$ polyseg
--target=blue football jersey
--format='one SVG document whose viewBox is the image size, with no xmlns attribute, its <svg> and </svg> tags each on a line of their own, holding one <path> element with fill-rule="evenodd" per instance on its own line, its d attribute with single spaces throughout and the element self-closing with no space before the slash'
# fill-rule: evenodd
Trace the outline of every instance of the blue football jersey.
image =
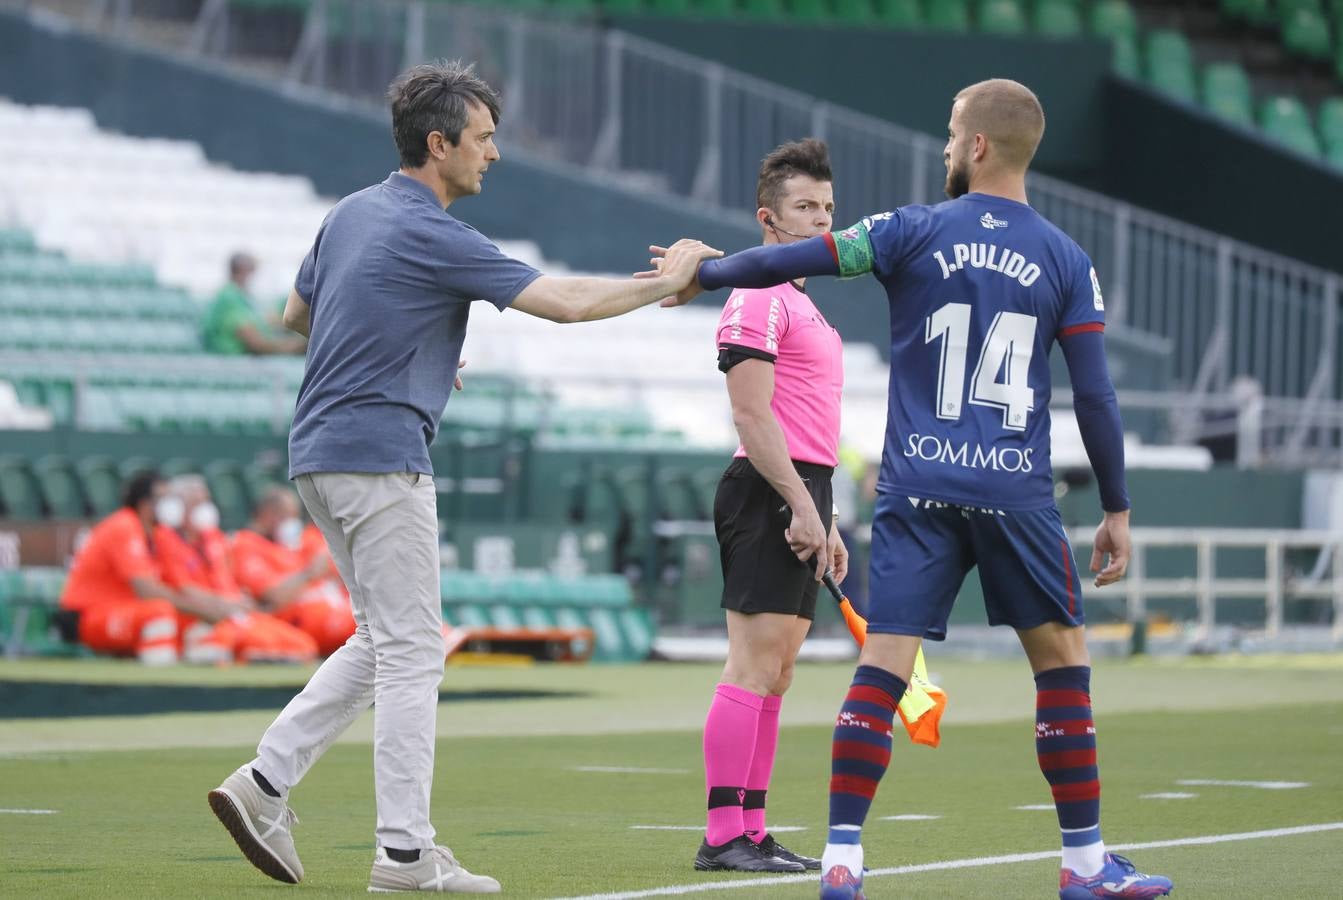
<svg viewBox="0 0 1343 900">
<path fill-rule="evenodd" d="M 1053 504 L 1049 405 L 1051 390 L 1049 357 L 1056 338 L 1080 331 L 1104 330 L 1104 307 L 1098 279 L 1088 257 L 1073 240 L 1027 205 L 999 197 L 973 193 L 935 206 L 910 206 L 870 216 L 852 227 L 829 235 L 843 277 L 873 273 L 886 289 L 890 308 L 891 344 L 888 419 L 878 490 L 946 502 L 1005 511 L 1038 509 Z"/>
</svg>

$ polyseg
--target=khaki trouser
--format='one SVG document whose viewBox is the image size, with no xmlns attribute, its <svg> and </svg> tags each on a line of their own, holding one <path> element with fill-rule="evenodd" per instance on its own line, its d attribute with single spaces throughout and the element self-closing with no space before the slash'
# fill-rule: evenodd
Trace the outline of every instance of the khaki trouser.
<svg viewBox="0 0 1343 900">
<path fill-rule="evenodd" d="M 374 703 L 374 767 L 377 808 L 377 845 L 402 849 L 428 849 L 435 845 L 429 807 L 434 765 L 436 708 L 445 659 L 439 589 L 440 571 L 435 489 L 431 475 L 414 473 L 368 474 L 317 473 L 298 477 L 297 487 L 305 507 L 324 536 L 341 577 L 348 588 L 357 629 L 352 637 L 318 669 L 302 692 L 289 703 L 263 735 L 253 767 L 285 796 L 329 746 L 370 703 Z"/>
</svg>

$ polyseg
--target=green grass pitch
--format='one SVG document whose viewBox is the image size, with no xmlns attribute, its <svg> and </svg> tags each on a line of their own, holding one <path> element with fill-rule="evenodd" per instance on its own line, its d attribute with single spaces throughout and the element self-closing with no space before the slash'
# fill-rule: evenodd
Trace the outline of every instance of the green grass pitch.
<svg viewBox="0 0 1343 900">
<path fill-rule="evenodd" d="M 205 793 L 245 759 L 274 710 L 59 719 L 4 719 L 6 682 L 36 680 L 250 685 L 299 684 L 306 673 L 282 669 L 153 671 L 101 663 L 0 663 L 0 897 L 210 897 L 353 896 L 365 892 L 374 823 L 369 716 L 329 752 L 291 798 L 302 822 L 294 834 L 308 877 L 293 887 L 269 881 L 243 860 L 205 805 Z M 434 817 L 440 836 L 469 868 L 496 876 L 512 898 L 557 898 L 674 889 L 677 896 L 814 898 L 815 881 L 695 873 L 691 867 L 698 831 L 635 829 L 631 826 L 698 826 L 703 820 L 703 793 L 698 730 L 718 668 L 699 664 L 625 667 L 450 668 L 444 691 L 534 688 L 563 691 L 562 698 L 444 703 L 440 708 Z M 1112 846 L 1335 824 L 1332 830 L 1133 850 L 1140 869 L 1171 875 L 1179 898 L 1337 898 L 1343 888 L 1343 661 L 1335 656 L 1183 662 L 1098 663 L 1094 679 L 1101 766 L 1104 835 Z M 1050 802 L 1033 754 L 1032 685 L 1024 662 L 937 660 L 930 666 L 951 697 L 940 749 L 917 748 L 900 738 L 865 832 L 869 897 L 1044 898 L 1056 896 L 1057 859 L 879 874 L 883 869 L 1058 850 L 1053 810 L 1018 809 Z M 850 665 L 805 665 L 785 706 L 778 762 L 770 794 L 770 823 L 802 829 L 779 835 L 793 849 L 818 854 L 825 835 L 829 727 L 851 672 Z M 1186 781 L 1309 782 L 1309 787 L 1271 789 L 1230 785 L 1181 785 Z M 900 815 L 937 816 L 920 822 L 886 819 Z"/>
</svg>

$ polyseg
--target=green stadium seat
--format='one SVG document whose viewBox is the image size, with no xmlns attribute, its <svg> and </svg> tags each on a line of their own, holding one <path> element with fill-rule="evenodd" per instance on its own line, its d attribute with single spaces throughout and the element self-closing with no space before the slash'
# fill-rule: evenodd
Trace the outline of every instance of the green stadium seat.
<svg viewBox="0 0 1343 900">
<path fill-rule="evenodd" d="M 965 32 L 970 29 L 970 18 L 968 4 L 963 0 L 927 0 L 926 9 L 926 23 L 928 27 L 944 31 Z"/>
<path fill-rule="evenodd" d="M 1148 36 L 1146 44 L 1147 79 L 1155 87 L 1173 97 L 1192 102 L 1196 100 L 1197 94 L 1195 83 L 1192 52 L 1184 34 L 1174 30 L 1156 30 Z"/>
<path fill-rule="evenodd" d="M 744 16 L 757 19 L 776 20 L 785 18 L 786 14 L 783 0 L 740 0 L 739 13 Z"/>
<path fill-rule="evenodd" d="M 874 0 L 875 19 L 882 24 L 894 28 L 912 29 L 921 27 L 925 24 L 922 8 L 917 0 Z"/>
<path fill-rule="evenodd" d="M 79 519 L 87 516 L 87 508 L 77 473 L 69 460 L 59 456 L 44 456 L 33 464 L 33 472 L 39 483 L 48 515 L 62 519 Z"/>
<path fill-rule="evenodd" d="M 172 478 L 180 475 L 201 473 L 201 468 L 195 460 L 184 457 L 174 457 L 164 460 L 158 467 L 159 473 L 166 478 Z"/>
<path fill-rule="evenodd" d="M 530 605 L 520 608 L 519 613 L 522 626 L 529 629 L 538 630 L 548 630 L 556 627 L 554 616 L 544 607 Z"/>
<path fill-rule="evenodd" d="M 1317 111 L 1317 119 L 1318 131 L 1324 144 L 1330 146 L 1343 144 L 1343 96 L 1335 96 L 1322 101 Z"/>
<path fill-rule="evenodd" d="M 1216 115 L 1233 122 L 1252 127 L 1254 123 L 1253 102 L 1249 77 L 1243 68 L 1235 63 L 1213 63 L 1203 69 L 1202 98 L 1203 104 Z"/>
<path fill-rule="evenodd" d="M 875 16 L 871 0 L 833 0 L 833 19 L 837 24 L 852 25 L 865 25 L 874 20 Z"/>
<path fill-rule="evenodd" d="M 652 650 L 656 630 L 647 611 L 642 609 L 627 609 L 617 613 L 617 620 L 622 630 L 628 659 L 638 661 L 646 660 Z"/>
<path fill-rule="evenodd" d="M 7 518 L 22 521 L 34 521 L 42 519 L 44 514 L 41 490 L 38 482 L 26 460 L 20 457 L 2 457 L 0 461 L 0 514 Z"/>
<path fill-rule="evenodd" d="M 517 608 L 511 605 L 501 604 L 495 604 L 488 608 L 491 625 L 496 628 L 508 630 L 513 630 L 521 628 L 523 623 Z"/>
<path fill-rule="evenodd" d="M 209 487 L 213 501 L 220 511 L 220 525 L 226 530 L 233 530 L 244 526 L 250 518 L 251 509 L 244 479 L 241 468 L 237 463 L 227 460 L 217 460 L 206 465 L 203 473 Z"/>
<path fill-rule="evenodd" d="M 642 0 L 601 0 L 601 7 L 603 12 L 616 15 L 639 14 L 648 11 L 652 11 L 677 15 L 683 15 L 688 9 L 688 0 L 683 0 L 679 3 L 674 0 L 666 0 L 660 5 L 664 7 L 680 6 L 679 9 L 670 8 L 656 9 L 651 9 L 652 4 L 646 3 Z"/>
<path fill-rule="evenodd" d="M 1328 146 L 1326 150 L 1325 159 L 1332 165 L 1343 170 L 1343 142 L 1339 142 Z"/>
<path fill-rule="evenodd" d="M 1267 26 L 1273 22 L 1275 12 L 1269 0 L 1220 0 L 1220 10 L 1230 18 L 1259 26 Z"/>
<path fill-rule="evenodd" d="M 94 516 L 100 518 L 109 515 L 119 507 L 121 502 L 121 479 L 116 469 L 115 463 L 108 457 L 97 456 L 80 458 L 76 464 L 76 470 L 79 476 L 83 493 Z"/>
<path fill-rule="evenodd" d="M 593 630 L 595 647 L 593 658 L 602 661 L 613 661 L 629 659 L 629 654 L 617 615 L 614 611 L 604 608 L 587 609 L 588 626 Z"/>
<path fill-rule="evenodd" d="M 0 229 L 0 254 L 29 255 L 37 252 L 36 245 L 31 234 L 27 231 L 12 229 Z"/>
<path fill-rule="evenodd" d="M 1036 33 L 1052 37 L 1072 38 L 1081 34 L 1083 30 L 1081 15 L 1077 6 L 1070 0 L 1038 0 L 1035 7 L 1033 26 Z"/>
<path fill-rule="evenodd" d="M 1284 12 L 1282 22 L 1282 41 L 1285 48 L 1293 55 L 1314 61 L 1325 61 L 1329 59 L 1333 46 L 1327 21 L 1321 11 L 1302 8 Z"/>
<path fill-rule="evenodd" d="M 1126 38 L 1136 41 L 1138 37 L 1138 21 L 1132 6 L 1125 0 L 1099 0 L 1091 7 L 1090 22 L 1090 32 L 1098 36 L 1116 38 Z"/>
<path fill-rule="evenodd" d="M 702 17 L 725 18 L 737 15 L 737 6 L 735 0 L 693 0 L 692 5 L 693 14 Z"/>
<path fill-rule="evenodd" d="M 549 8 L 556 13 L 575 15 L 587 15 L 596 11 L 597 7 L 596 0 L 550 0 Z"/>
<path fill-rule="evenodd" d="M 453 625 L 472 628 L 486 628 L 491 627 L 491 621 L 486 607 L 475 604 L 460 604 L 453 608 L 451 616 Z"/>
<path fill-rule="evenodd" d="M 1310 157 L 1317 158 L 1321 157 L 1321 149 L 1306 108 L 1296 97 L 1278 96 L 1265 99 L 1260 108 L 1259 124 L 1267 135 L 1282 144 Z"/>
<path fill-rule="evenodd" d="M 977 18 L 979 29 L 985 33 L 1004 35 L 1018 35 L 1026 33 L 1028 29 L 1027 17 L 1021 5 L 1015 0 L 980 0 L 977 9 Z"/>
<path fill-rule="evenodd" d="M 117 464 L 117 475 L 123 482 L 142 472 L 158 469 L 158 463 L 149 457 L 141 456 L 131 456 L 121 459 Z"/>
<path fill-rule="evenodd" d="M 811 23 L 827 21 L 831 18 L 831 10 L 826 0 L 788 0 L 788 14 L 791 19 L 798 22 Z"/>
<path fill-rule="evenodd" d="M 1323 14 L 1323 6 L 1321 0 L 1277 0 L 1276 4 L 1280 17 L 1287 17 L 1299 11 L 1318 13 Z"/>
</svg>

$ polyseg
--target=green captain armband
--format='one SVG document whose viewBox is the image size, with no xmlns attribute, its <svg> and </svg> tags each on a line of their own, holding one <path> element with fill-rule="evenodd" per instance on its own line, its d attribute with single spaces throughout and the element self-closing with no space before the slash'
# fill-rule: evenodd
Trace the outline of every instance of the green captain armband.
<svg viewBox="0 0 1343 900">
<path fill-rule="evenodd" d="M 875 254 L 866 225 L 862 222 L 841 231 L 831 232 L 829 236 L 833 244 L 838 262 L 840 278 L 852 278 L 867 274 L 873 271 Z"/>
</svg>

